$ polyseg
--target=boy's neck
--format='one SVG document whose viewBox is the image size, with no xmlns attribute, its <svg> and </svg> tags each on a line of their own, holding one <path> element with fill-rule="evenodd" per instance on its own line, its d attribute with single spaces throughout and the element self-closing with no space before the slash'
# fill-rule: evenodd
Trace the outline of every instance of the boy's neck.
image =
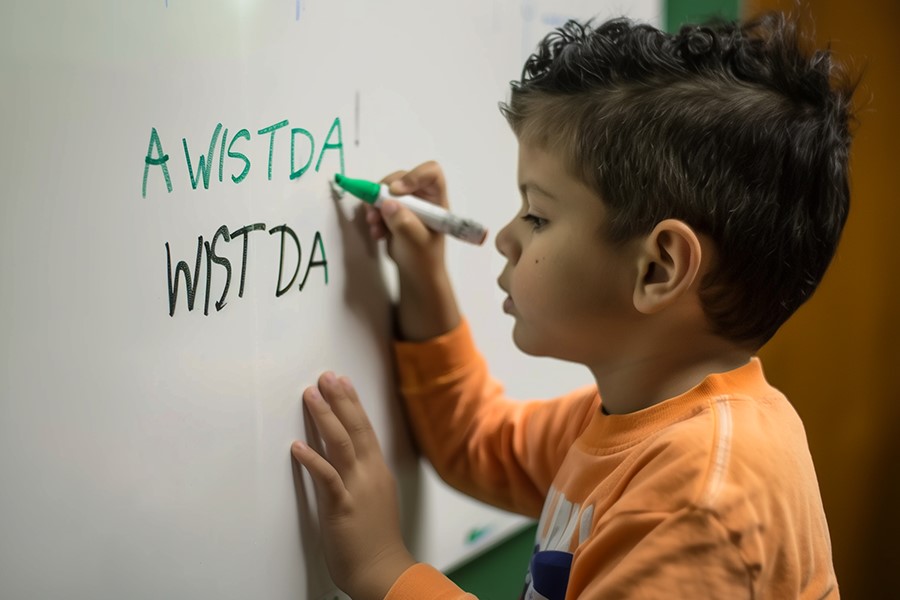
<svg viewBox="0 0 900 600">
<path fill-rule="evenodd" d="M 626 414 L 645 409 L 686 392 L 700 383 L 710 374 L 726 372 L 747 364 L 755 352 L 719 339 L 706 338 L 696 345 L 680 344 L 675 347 L 658 347 L 651 351 L 642 353 L 626 353 L 614 363 L 591 369 L 595 377 L 605 411 L 610 414 Z"/>
</svg>

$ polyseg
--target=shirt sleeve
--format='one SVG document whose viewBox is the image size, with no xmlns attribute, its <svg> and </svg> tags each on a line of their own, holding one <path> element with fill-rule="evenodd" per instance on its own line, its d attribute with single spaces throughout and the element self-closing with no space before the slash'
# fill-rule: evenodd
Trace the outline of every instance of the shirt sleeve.
<svg viewBox="0 0 900 600">
<path fill-rule="evenodd" d="M 569 448 L 588 422 L 599 401 L 595 387 L 586 387 L 552 400 L 517 401 L 507 397 L 501 385 L 490 376 L 484 359 L 475 348 L 467 322 L 463 321 L 456 329 L 423 343 L 395 342 L 400 391 L 405 403 L 414 436 L 420 449 L 447 483 L 466 494 L 500 508 L 535 517 L 539 515 L 550 484 Z"/>
<path fill-rule="evenodd" d="M 465 592 L 439 571 L 432 566 L 422 563 L 418 563 L 405 571 L 389 590 L 385 600 L 477 600 L 475 596 Z"/>
</svg>

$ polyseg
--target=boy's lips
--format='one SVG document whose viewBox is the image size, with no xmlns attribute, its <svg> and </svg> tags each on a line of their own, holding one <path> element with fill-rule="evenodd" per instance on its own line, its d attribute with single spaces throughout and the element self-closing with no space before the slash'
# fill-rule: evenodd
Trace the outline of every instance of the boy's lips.
<svg viewBox="0 0 900 600">
<path fill-rule="evenodd" d="M 502 282 L 498 279 L 498 285 L 503 292 L 507 293 L 507 295 L 503 302 L 502 306 L 503 312 L 510 314 L 515 306 L 513 301 L 507 289 Z"/>
</svg>

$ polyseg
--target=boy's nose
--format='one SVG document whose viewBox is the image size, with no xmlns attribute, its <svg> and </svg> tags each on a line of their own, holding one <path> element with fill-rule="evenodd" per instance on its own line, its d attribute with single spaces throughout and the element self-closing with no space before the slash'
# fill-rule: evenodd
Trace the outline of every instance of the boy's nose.
<svg viewBox="0 0 900 600">
<path fill-rule="evenodd" d="M 495 239 L 495 244 L 498 251 L 509 260 L 513 259 L 515 246 L 511 229 L 513 222 L 511 221 L 498 232 Z"/>
</svg>

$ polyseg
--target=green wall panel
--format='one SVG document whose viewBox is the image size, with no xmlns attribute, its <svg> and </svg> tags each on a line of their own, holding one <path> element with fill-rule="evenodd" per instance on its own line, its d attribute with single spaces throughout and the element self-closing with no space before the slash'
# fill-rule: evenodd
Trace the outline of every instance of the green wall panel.
<svg viewBox="0 0 900 600">
<path fill-rule="evenodd" d="M 524 587 L 525 575 L 535 542 L 537 525 L 533 524 L 506 540 L 500 545 L 456 569 L 447 573 L 448 577 L 464 590 L 475 595 L 480 600 L 507 600 L 518 598 Z"/>
<path fill-rule="evenodd" d="M 665 27 L 668 32 L 676 32 L 683 24 L 702 22 L 712 18 L 719 18 L 727 20 L 737 19 L 740 13 L 740 0 L 669 0 L 664 3 Z"/>
</svg>

